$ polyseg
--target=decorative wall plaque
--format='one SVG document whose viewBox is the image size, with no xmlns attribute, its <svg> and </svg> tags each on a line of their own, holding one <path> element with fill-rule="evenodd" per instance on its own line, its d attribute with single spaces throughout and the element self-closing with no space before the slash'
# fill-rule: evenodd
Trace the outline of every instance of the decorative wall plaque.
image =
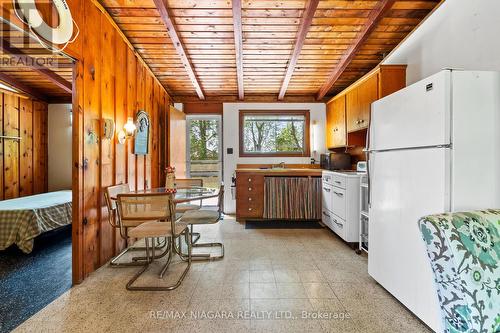
<svg viewBox="0 0 500 333">
<path fill-rule="evenodd" d="M 113 138 L 115 130 L 115 125 L 113 119 L 103 119 L 102 126 L 103 126 L 102 131 L 102 135 L 104 139 L 106 139 L 110 140 Z"/>
<path fill-rule="evenodd" d="M 137 129 L 135 134 L 134 143 L 134 153 L 137 155 L 147 155 L 149 146 L 149 130 L 150 122 L 148 114 L 145 111 L 141 110 L 136 114 L 136 125 Z"/>
</svg>

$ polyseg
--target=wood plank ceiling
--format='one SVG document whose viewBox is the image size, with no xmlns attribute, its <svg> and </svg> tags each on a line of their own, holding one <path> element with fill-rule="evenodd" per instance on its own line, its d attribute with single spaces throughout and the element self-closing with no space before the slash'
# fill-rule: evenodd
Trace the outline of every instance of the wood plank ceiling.
<svg viewBox="0 0 500 333">
<path fill-rule="evenodd" d="M 5 23 L 1 23 L 0 32 L 0 81 L 14 88 L 35 98 L 49 102 L 71 101 L 72 85 L 72 66 L 73 62 L 70 58 L 52 53 L 46 49 L 33 38 L 29 36 L 26 32 L 20 31 Z"/>
<path fill-rule="evenodd" d="M 205 99 L 210 100 L 235 100 L 244 96 L 246 100 L 277 99 L 281 89 L 280 97 L 309 100 L 335 94 L 372 69 L 438 4 L 437 0 L 402 0 L 398 1 L 354 0 L 344 1 L 328 0 L 161 0 L 100 0 L 161 81 L 179 101 L 194 101 L 200 98 L 186 68 L 174 46 L 168 30 L 174 29 L 184 50 Z M 163 5 L 173 26 L 168 29 L 163 17 L 157 9 L 157 4 Z M 241 17 L 241 65 L 239 61 L 239 13 Z M 335 71 L 341 65 L 343 71 Z"/>
<path fill-rule="evenodd" d="M 377 65 L 398 43 L 420 23 L 439 2 L 439 0 L 212 0 L 99 0 L 155 74 L 176 101 L 234 101 L 241 99 L 248 101 L 275 101 L 279 98 L 290 101 L 304 101 L 323 100 L 343 89 Z M 28 87 L 50 99 L 67 98 L 70 94 L 60 82 L 32 68 L 1 65 L 0 76 Z M 6 39 L 10 45 L 35 57 L 45 56 L 48 52 L 31 42 L 29 49 L 24 48 L 26 37 L 3 24 L 2 39 Z M 47 65 L 48 69 L 67 82 L 71 82 L 71 59 L 60 57 L 57 66 Z M 6 52 L 2 52 L 0 57 L 7 58 Z"/>
</svg>

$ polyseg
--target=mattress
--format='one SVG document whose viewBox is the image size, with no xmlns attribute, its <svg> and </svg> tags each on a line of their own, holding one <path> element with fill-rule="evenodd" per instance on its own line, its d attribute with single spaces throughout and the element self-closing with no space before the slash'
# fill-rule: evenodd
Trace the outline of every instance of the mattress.
<svg viewBox="0 0 500 333">
<path fill-rule="evenodd" d="M 33 248 L 34 238 L 43 233 L 72 223 L 72 190 L 65 190 L 40 194 L 2 201 L 0 201 L 0 250 L 5 249 L 15 243 L 24 253 L 30 253 Z"/>
</svg>

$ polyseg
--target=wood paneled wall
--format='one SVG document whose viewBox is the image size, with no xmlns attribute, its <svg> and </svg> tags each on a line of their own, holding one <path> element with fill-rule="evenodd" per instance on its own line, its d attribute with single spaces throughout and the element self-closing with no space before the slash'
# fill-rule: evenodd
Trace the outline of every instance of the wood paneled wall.
<svg viewBox="0 0 500 333">
<path fill-rule="evenodd" d="M 37 101 L 9 93 L 0 93 L 2 104 L 0 114 L 0 130 L 2 136 L 19 137 L 20 140 L 0 138 L 0 200 L 10 199 L 40 193 L 47 192 L 47 103 Z"/>
<path fill-rule="evenodd" d="M 69 53 L 77 59 L 74 70 L 73 99 L 74 116 L 73 121 L 73 190 L 73 282 L 78 283 L 120 251 L 124 244 L 117 231 L 110 226 L 104 199 L 105 188 L 113 184 L 128 183 L 132 189 L 139 189 L 158 187 L 161 182 L 162 169 L 166 163 L 164 149 L 166 143 L 160 143 L 160 138 L 169 138 L 166 134 L 159 131 L 168 128 L 165 124 L 171 100 L 165 90 L 128 45 L 119 30 L 113 25 L 108 16 L 91 0 L 69 0 L 68 4 L 81 31 L 76 43 L 70 45 Z M 102 126 L 104 119 L 113 119 L 115 123 L 115 133 L 122 129 L 128 117 L 135 117 L 138 110 L 145 110 L 149 115 L 151 120 L 149 153 L 145 156 L 136 156 L 133 152 L 133 140 L 129 140 L 124 144 L 119 144 L 115 135 L 111 141 L 103 137 Z"/>
</svg>

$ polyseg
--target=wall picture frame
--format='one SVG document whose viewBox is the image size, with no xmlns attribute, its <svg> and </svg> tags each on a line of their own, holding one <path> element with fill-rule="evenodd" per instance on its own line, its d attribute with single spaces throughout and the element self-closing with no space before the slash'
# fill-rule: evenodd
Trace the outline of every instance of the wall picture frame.
<svg viewBox="0 0 500 333">
<path fill-rule="evenodd" d="M 149 141 L 150 119 L 148 114 L 145 110 L 141 110 L 137 112 L 136 119 L 136 126 L 137 128 L 134 139 L 134 155 L 147 155 L 149 150 Z"/>
</svg>

